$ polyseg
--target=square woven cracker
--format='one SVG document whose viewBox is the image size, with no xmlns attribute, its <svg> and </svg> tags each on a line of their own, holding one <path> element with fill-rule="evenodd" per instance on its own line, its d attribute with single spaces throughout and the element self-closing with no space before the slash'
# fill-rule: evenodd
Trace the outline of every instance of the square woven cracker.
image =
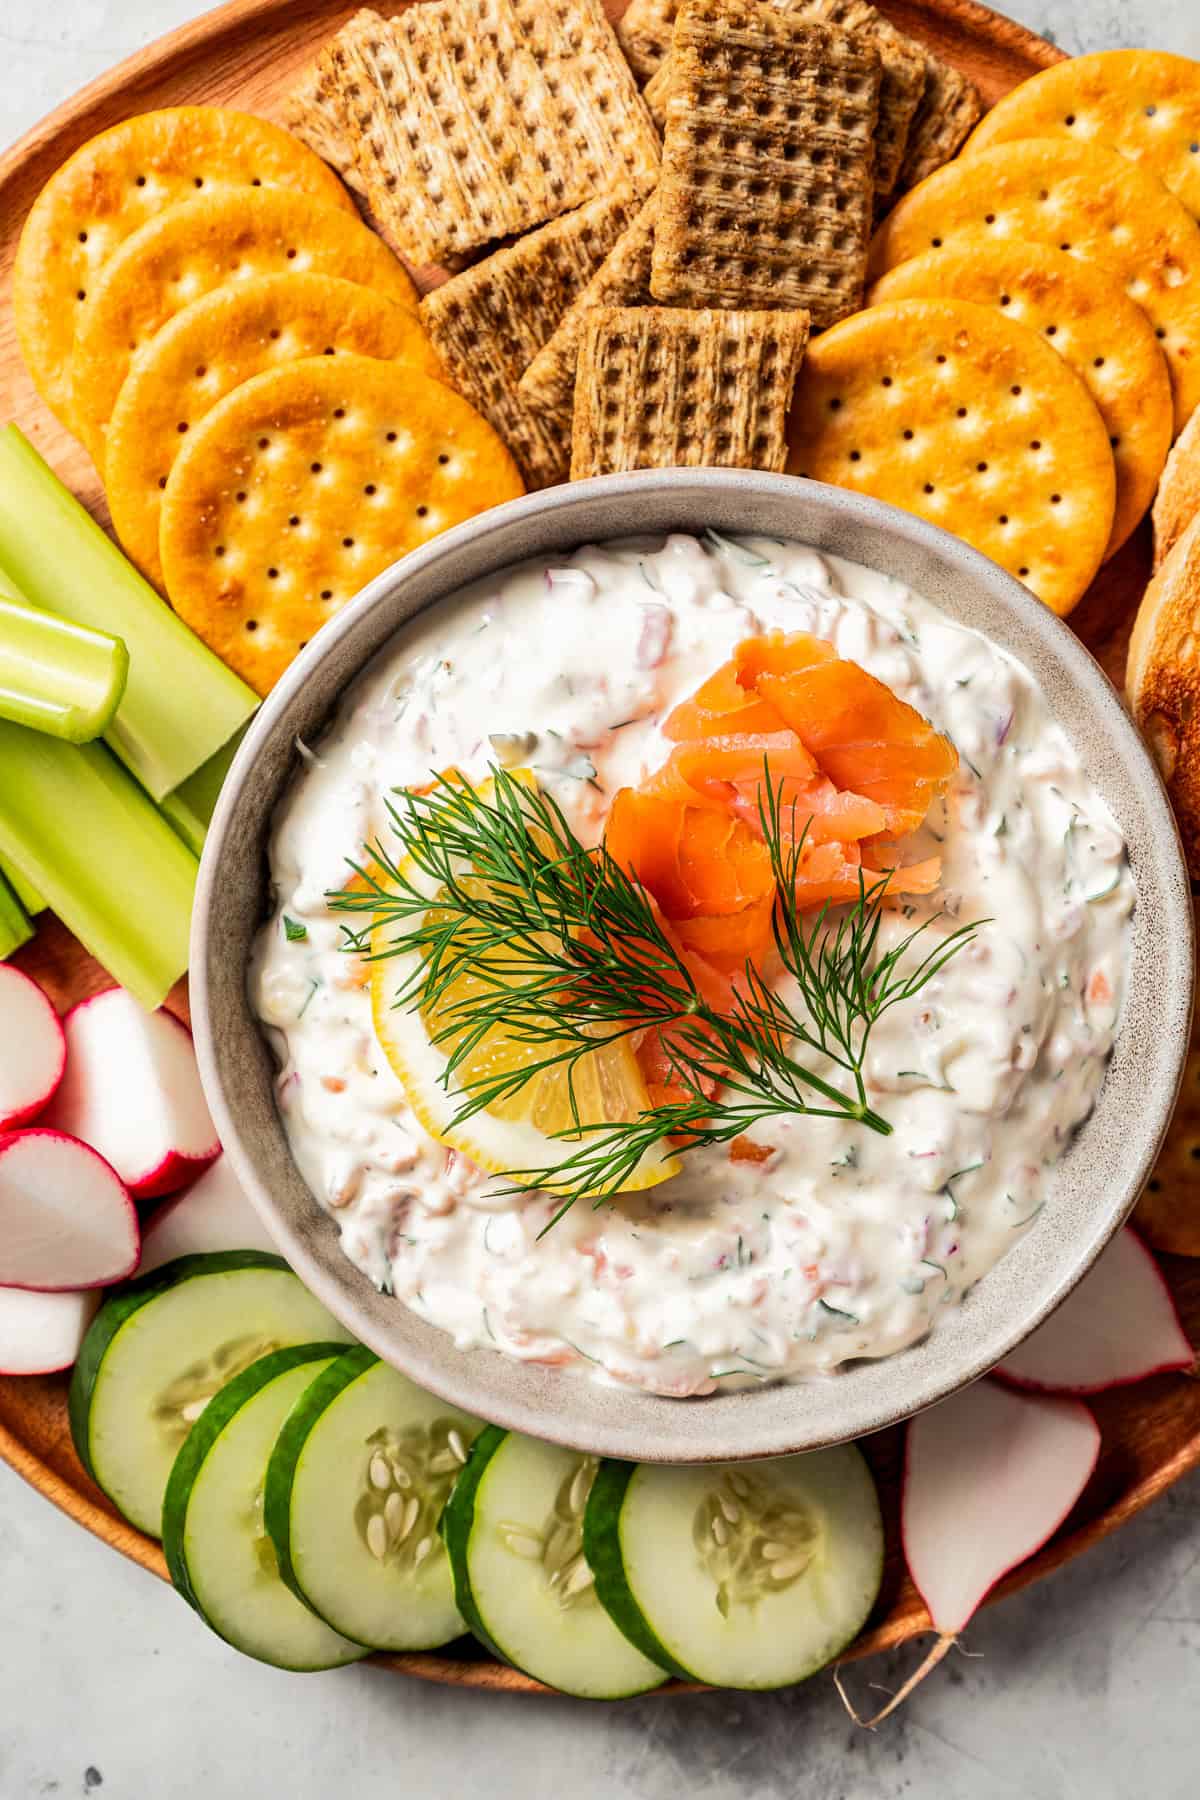
<svg viewBox="0 0 1200 1800">
<path fill-rule="evenodd" d="M 972 82 L 965 75 L 930 52 L 926 52 L 927 71 L 925 88 L 912 125 L 896 185 L 896 192 L 906 192 L 955 157 L 983 113 L 982 98 Z"/>
<path fill-rule="evenodd" d="M 551 422 L 567 442 L 571 436 L 573 399 L 580 338 L 586 314 L 595 307 L 648 305 L 650 301 L 650 270 L 657 196 L 653 194 L 614 245 L 562 318 L 551 337 L 530 363 L 519 381 L 519 397 Z"/>
<path fill-rule="evenodd" d="M 586 314 L 581 339 L 575 397 L 571 479 L 635 469 L 716 466 L 782 471 L 787 461 L 786 418 L 809 330 L 806 313 L 599 307 Z"/>
<path fill-rule="evenodd" d="M 866 40 L 877 49 L 881 62 L 878 122 L 876 132 L 875 190 L 877 206 L 895 187 L 913 121 L 926 84 L 927 57 L 923 49 L 883 17 L 867 0 L 768 0 L 775 10 L 786 16 L 830 25 Z M 660 66 L 643 93 L 655 124 L 664 127 L 671 82 L 671 62 L 669 56 Z"/>
<path fill-rule="evenodd" d="M 616 28 L 618 39 L 631 67 L 642 81 L 648 81 L 668 55 L 680 0 L 631 0 Z"/>
<path fill-rule="evenodd" d="M 654 299 L 675 304 L 810 310 L 813 328 L 821 330 L 861 306 L 873 208 L 874 137 L 877 119 L 881 61 L 873 46 L 833 28 L 785 16 L 757 0 L 686 0 L 677 20 L 672 56 L 673 71 L 650 283 Z"/>
<path fill-rule="evenodd" d="M 287 127 L 338 173 L 346 184 L 359 195 L 365 197 L 365 189 L 355 166 L 346 108 L 323 54 L 307 66 L 297 84 L 283 99 L 283 120 Z M 379 16 L 365 8 L 346 26 L 347 30 L 366 21 L 376 22 Z"/>
<path fill-rule="evenodd" d="M 417 265 L 443 262 L 499 238 L 527 230 L 626 180 L 650 185 L 659 160 L 658 138 L 599 0 L 426 0 L 388 22 L 362 11 L 328 44 L 317 66 L 328 118 L 344 115 L 344 130 L 369 207 L 392 243 Z"/>
<path fill-rule="evenodd" d="M 530 407 L 517 392 L 520 377 L 635 214 L 638 203 L 627 188 L 592 201 L 497 252 L 434 290 L 421 305 L 422 319 L 454 386 L 485 416 L 506 443 L 531 487 L 543 487 L 565 477 L 569 458 L 569 421 L 555 420 Z"/>
</svg>

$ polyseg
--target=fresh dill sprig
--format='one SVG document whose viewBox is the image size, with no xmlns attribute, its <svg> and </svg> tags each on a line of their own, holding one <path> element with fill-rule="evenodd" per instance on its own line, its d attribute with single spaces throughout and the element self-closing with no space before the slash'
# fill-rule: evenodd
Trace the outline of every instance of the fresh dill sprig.
<svg viewBox="0 0 1200 1800">
<path fill-rule="evenodd" d="M 766 765 L 760 820 L 778 890 L 773 932 L 780 961 L 800 993 L 797 1008 L 748 962 L 727 1003 L 704 991 L 644 889 L 606 851 L 585 849 L 554 799 L 493 766 L 490 795 L 441 776 L 425 793 L 398 789 L 387 808 L 399 851 L 370 844 L 355 889 L 329 894 L 331 908 L 365 918 L 360 928 L 343 927 L 345 950 L 372 958 L 411 957 L 414 966 L 397 987 L 395 1006 L 421 1011 L 447 1060 L 441 1079 L 446 1089 L 485 1040 L 502 1036 L 522 1054 L 455 1084 L 460 1103 L 453 1126 L 505 1101 L 550 1069 L 564 1070 L 573 1122 L 563 1133 L 565 1156 L 554 1164 L 505 1172 L 514 1183 L 548 1190 L 563 1201 L 556 1218 L 580 1197 L 600 1200 L 625 1188 L 645 1154 L 663 1145 L 675 1156 L 703 1145 L 727 1142 L 772 1116 L 840 1117 L 887 1136 L 893 1128 L 868 1102 L 863 1070 L 870 1031 L 885 1011 L 919 991 L 974 936 L 977 925 L 958 926 L 908 969 L 900 967 L 933 917 L 881 954 L 878 947 L 887 875 L 869 885 L 861 875 L 858 902 L 803 919 L 794 898 L 806 832 L 785 832 L 780 798 Z M 580 1117 L 574 1083 L 581 1062 L 603 1045 L 655 1029 L 662 1031 L 672 1084 L 681 1094 L 628 1120 L 598 1122 Z M 801 1059 L 806 1050 L 835 1065 L 832 1079 Z"/>
</svg>

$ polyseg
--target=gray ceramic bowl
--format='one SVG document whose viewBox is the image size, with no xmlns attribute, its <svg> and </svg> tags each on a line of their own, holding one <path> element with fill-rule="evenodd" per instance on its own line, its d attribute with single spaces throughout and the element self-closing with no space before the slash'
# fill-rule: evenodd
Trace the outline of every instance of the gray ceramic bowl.
<svg viewBox="0 0 1200 1800">
<path fill-rule="evenodd" d="M 588 481 L 512 502 L 441 537 L 385 573 L 321 632 L 264 704 L 234 763 L 210 831 L 201 869 L 192 941 L 192 1010 L 205 1088 L 226 1152 L 289 1262 L 336 1316 L 362 1340 L 424 1387 L 486 1419 L 590 1452 L 677 1463 L 786 1453 L 860 1435 L 910 1414 L 964 1385 L 999 1361 L 1065 1297 L 1127 1215 L 1151 1167 L 1177 1091 L 1189 1030 L 1193 976 L 1192 905 L 1174 824 L 1156 772 L 1108 682 L 1079 640 L 1007 574 L 948 535 L 888 506 L 806 481 L 751 473 L 673 471 Z M 267 900 L 264 848 L 273 810 L 295 767 L 295 739 L 315 740 L 351 680 L 406 619 L 516 561 L 636 532 L 700 531 L 704 526 L 797 539 L 888 572 L 1018 656 L 1036 677 L 1125 834 L 1138 893 L 1125 1019 L 1098 1106 L 1060 1165 L 1042 1219 L 925 1342 L 884 1360 L 863 1363 L 808 1385 L 779 1385 L 686 1401 L 664 1399 L 512 1361 L 491 1350 L 457 1351 L 448 1337 L 372 1287 L 339 1251 L 337 1227 L 316 1203 L 292 1161 L 273 1099 L 271 1057 L 247 1002 L 246 961 Z"/>
</svg>

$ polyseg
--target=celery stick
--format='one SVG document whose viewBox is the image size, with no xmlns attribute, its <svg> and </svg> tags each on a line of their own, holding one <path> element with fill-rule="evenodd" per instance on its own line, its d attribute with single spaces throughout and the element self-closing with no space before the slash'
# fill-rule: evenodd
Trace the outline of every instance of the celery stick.
<svg viewBox="0 0 1200 1800">
<path fill-rule="evenodd" d="M 34 929 L 9 883 L 0 874 L 0 961 L 5 960 L 34 935 Z"/>
<path fill-rule="evenodd" d="M 90 742 L 109 727 L 125 688 L 129 659 L 124 642 L 22 604 L 0 571 L 0 717 L 74 743 Z"/>
<path fill-rule="evenodd" d="M 29 603 L 125 640 L 132 662 L 125 692 L 106 741 L 156 801 L 163 799 L 220 750 L 256 709 L 259 698 L 200 642 L 133 568 L 85 510 L 61 484 L 15 426 L 0 428 L 0 563 Z"/>
<path fill-rule="evenodd" d="M 0 720 L 0 853 L 39 890 L 62 921 L 105 968 L 147 1008 L 158 1007 L 187 966 L 190 911 L 198 863 L 139 787 L 102 744 L 72 745 Z"/>
<path fill-rule="evenodd" d="M 22 876 L 16 868 L 0 856 L 0 876 L 12 890 L 24 911 L 32 917 L 46 910 L 46 902 L 36 888 Z"/>
<path fill-rule="evenodd" d="M 243 729 L 213 757 L 160 803 L 160 809 L 184 842 L 199 856 L 202 852 L 206 835 L 221 787 L 244 734 Z"/>
</svg>

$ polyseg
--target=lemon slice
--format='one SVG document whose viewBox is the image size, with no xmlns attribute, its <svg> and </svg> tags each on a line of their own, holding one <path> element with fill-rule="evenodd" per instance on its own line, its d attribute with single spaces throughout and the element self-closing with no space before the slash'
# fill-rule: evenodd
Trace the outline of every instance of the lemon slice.
<svg viewBox="0 0 1200 1800">
<path fill-rule="evenodd" d="M 576 1115 L 585 1125 L 628 1122 L 650 1108 L 650 1099 L 628 1038 L 605 1043 L 574 1061 L 572 1077 L 565 1062 L 540 1071 L 488 1109 L 480 1110 L 460 1125 L 453 1124 L 468 1089 L 482 1080 L 545 1060 L 557 1047 L 555 1039 L 532 1044 L 508 1035 L 501 1024 L 493 1027 L 467 1055 L 446 1085 L 447 1049 L 461 1038 L 437 1045 L 431 1040 L 475 993 L 494 999 L 497 985 L 506 982 L 503 968 L 490 971 L 487 980 L 468 970 L 440 994 L 434 1008 L 416 1008 L 396 1001 L 421 966 L 416 951 L 371 962 L 372 1017 L 378 1040 L 420 1123 L 436 1140 L 463 1153 L 488 1173 L 551 1167 L 566 1160 L 584 1139 L 563 1140 L 554 1134 L 572 1130 Z M 679 1161 L 657 1146 L 647 1152 L 622 1190 L 629 1193 L 653 1187 L 678 1173 Z M 371 940 L 375 953 L 388 947 L 387 927 L 377 926 Z M 537 787 L 536 778 L 528 770 L 510 771 L 524 786 Z M 489 779 L 476 789 L 484 800 L 492 798 L 495 783 Z M 435 913 L 444 888 L 430 893 L 430 911 Z M 520 971 L 514 970 L 508 985 L 520 987 Z M 416 881 L 411 860 L 402 871 Z"/>
</svg>

